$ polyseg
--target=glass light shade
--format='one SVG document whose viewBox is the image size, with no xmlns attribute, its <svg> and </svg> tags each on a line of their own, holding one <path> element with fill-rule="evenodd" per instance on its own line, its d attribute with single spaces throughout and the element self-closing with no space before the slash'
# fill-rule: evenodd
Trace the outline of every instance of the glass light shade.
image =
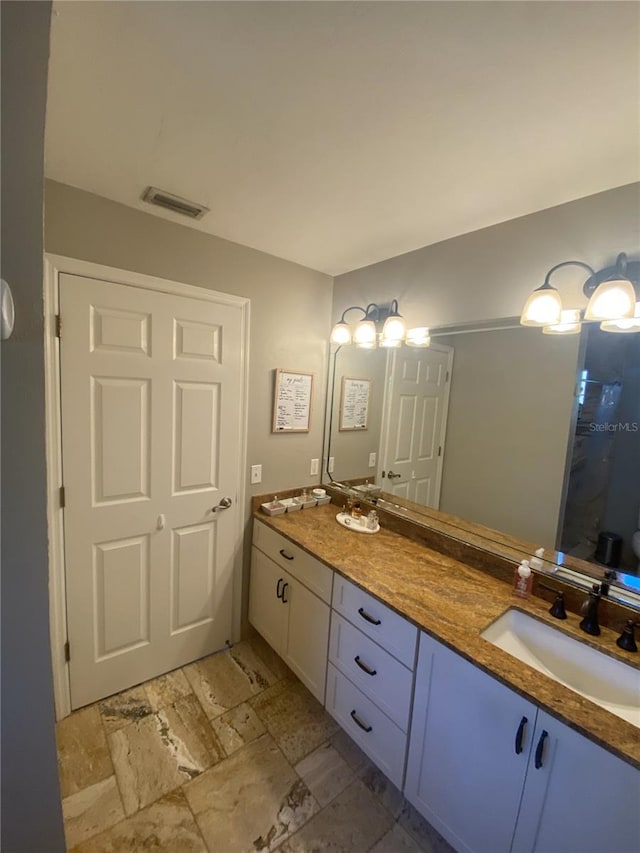
<svg viewBox="0 0 640 853">
<path fill-rule="evenodd" d="M 339 322 L 333 327 L 330 338 L 331 343 L 342 345 L 349 344 L 351 343 L 351 333 L 350 328 L 347 323 Z"/>
<path fill-rule="evenodd" d="M 600 324 L 600 328 L 605 332 L 618 333 L 629 333 L 640 332 L 640 301 L 637 301 L 635 307 L 634 317 L 617 320 L 604 321 Z"/>
<path fill-rule="evenodd" d="M 532 292 L 526 302 L 521 316 L 520 323 L 526 326 L 547 326 L 560 323 L 562 307 L 560 296 L 557 290 L 549 285 L 544 285 Z"/>
<path fill-rule="evenodd" d="M 375 323 L 371 320 L 361 320 L 356 327 L 353 338 L 354 342 L 359 345 L 371 343 L 376 343 L 376 330 Z"/>
<path fill-rule="evenodd" d="M 383 326 L 381 342 L 392 341 L 401 342 L 405 336 L 405 324 L 401 317 L 397 315 L 392 315 L 387 318 Z"/>
<path fill-rule="evenodd" d="M 431 340 L 428 327 L 416 327 L 407 331 L 405 342 L 408 346 L 419 347 L 429 347 Z"/>
<path fill-rule="evenodd" d="M 616 320 L 627 318 L 633 318 L 636 300 L 635 291 L 632 283 L 626 279 L 617 279 L 602 282 L 596 289 L 589 301 L 585 314 L 585 320 L 599 320 L 603 321 Z"/>
<path fill-rule="evenodd" d="M 581 330 L 580 313 L 579 309 L 569 309 L 561 311 L 560 323 L 549 325 L 543 327 L 543 334 L 558 335 L 563 335 L 578 334 Z"/>
</svg>

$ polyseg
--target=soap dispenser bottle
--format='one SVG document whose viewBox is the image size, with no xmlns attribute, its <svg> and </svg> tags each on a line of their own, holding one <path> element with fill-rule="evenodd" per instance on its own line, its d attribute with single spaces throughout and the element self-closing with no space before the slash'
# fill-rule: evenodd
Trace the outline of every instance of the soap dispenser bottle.
<svg viewBox="0 0 640 853">
<path fill-rule="evenodd" d="M 522 560 L 515 572 L 513 588 L 513 594 L 522 598 L 528 598 L 531 593 L 533 581 L 533 575 L 528 560 Z"/>
</svg>

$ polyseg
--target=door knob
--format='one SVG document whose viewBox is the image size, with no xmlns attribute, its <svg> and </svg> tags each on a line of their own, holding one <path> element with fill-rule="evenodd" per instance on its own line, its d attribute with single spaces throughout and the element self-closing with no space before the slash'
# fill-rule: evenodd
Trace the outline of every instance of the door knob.
<svg viewBox="0 0 640 853">
<path fill-rule="evenodd" d="M 233 502 L 230 497 L 223 497 L 217 506 L 212 507 L 212 511 L 215 512 L 231 507 Z"/>
<path fill-rule="evenodd" d="M 402 475 L 399 473 L 395 473 L 391 470 L 387 472 L 387 478 L 390 479 L 400 478 Z"/>
</svg>

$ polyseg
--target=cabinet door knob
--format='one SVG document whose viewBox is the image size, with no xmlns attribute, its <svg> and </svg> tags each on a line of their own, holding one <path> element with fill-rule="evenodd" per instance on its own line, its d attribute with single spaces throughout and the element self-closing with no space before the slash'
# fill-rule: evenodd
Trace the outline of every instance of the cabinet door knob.
<svg viewBox="0 0 640 853">
<path fill-rule="evenodd" d="M 521 754 L 523 750 L 523 743 L 525 728 L 528 722 L 527 716 L 523 716 L 518 727 L 515 738 L 515 754 Z"/>
<path fill-rule="evenodd" d="M 294 559 L 294 556 L 288 554 L 285 550 L 286 549 L 280 549 L 279 554 L 284 558 L 290 561 Z"/>
<path fill-rule="evenodd" d="M 375 618 L 368 613 L 361 607 L 358 610 L 359 615 L 364 619 L 370 623 L 377 626 L 381 624 L 381 620 Z"/>
<path fill-rule="evenodd" d="M 283 582 L 283 578 L 279 578 L 277 582 L 276 591 L 277 598 L 282 598 L 282 594 L 281 585 Z"/>
<path fill-rule="evenodd" d="M 535 768 L 538 769 L 542 768 L 543 764 L 543 757 L 544 745 L 545 741 L 548 736 L 548 732 L 544 729 L 541 734 L 536 748 L 535 757 Z"/>
<path fill-rule="evenodd" d="M 286 591 L 289 585 L 288 582 L 285 582 L 282 588 L 282 592 L 281 597 L 282 603 L 288 603 L 288 599 L 285 596 Z"/>
<path fill-rule="evenodd" d="M 351 712 L 350 715 L 356 724 L 363 730 L 367 733 L 370 733 L 372 730 L 372 726 L 365 724 L 359 717 L 354 708 Z"/>
<path fill-rule="evenodd" d="M 355 663 L 367 674 L 371 676 L 375 676 L 377 674 L 377 670 L 371 669 L 368 665 L 361 661 L 360 657 L 357 655 L 354 659 Z"/>
</svg>

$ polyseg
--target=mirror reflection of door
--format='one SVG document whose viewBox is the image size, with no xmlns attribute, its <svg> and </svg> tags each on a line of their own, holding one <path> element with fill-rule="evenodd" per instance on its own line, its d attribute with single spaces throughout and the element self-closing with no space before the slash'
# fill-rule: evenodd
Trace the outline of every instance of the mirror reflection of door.
<svg viewBox="0 0 640 853">
<path fill-rule="evenodd" d="M 384 408 L 386 417 L 383 425 L 381 479 L 385 491 L 420 504 L 435 508 L 439 506 L 450 383 L 453 359 L 453 348 L 439 344 L 435 344 L 426 349 L 403 348 L 394 351 L 391 356 L 387 397 Z"/>
</svg>

